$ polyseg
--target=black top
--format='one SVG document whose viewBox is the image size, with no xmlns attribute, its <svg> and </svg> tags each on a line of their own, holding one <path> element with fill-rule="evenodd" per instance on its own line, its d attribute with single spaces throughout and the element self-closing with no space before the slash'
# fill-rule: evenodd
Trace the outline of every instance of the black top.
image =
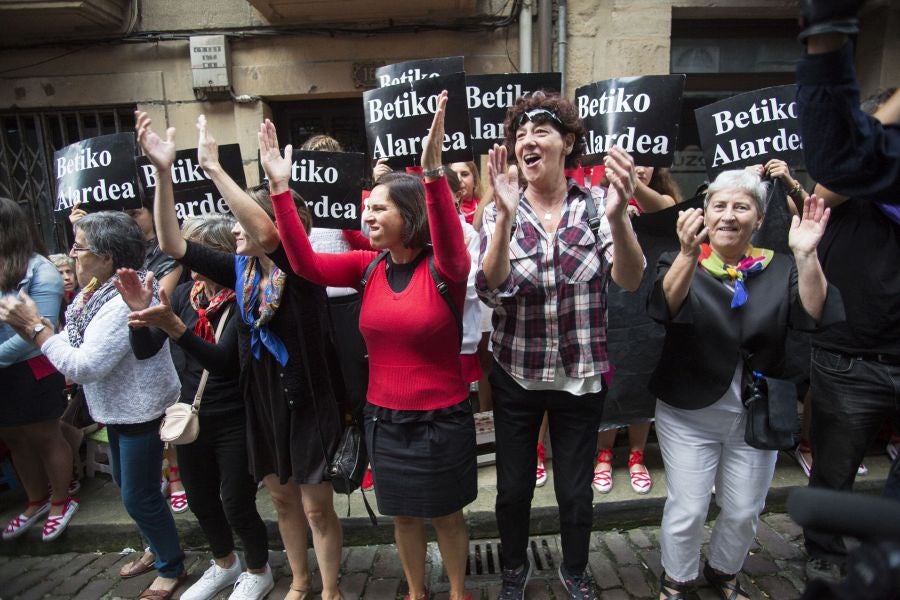
<svg viewBox="0 0 900 600">
<path fill-rule="evenodd" d="M 180 401 L 189 403 L 193 402 L 204 369 L 210 370 L 210 374 L 202 398 L 200 409 L 201 416 L 220 414 L 243 409 L 243 400 L 240 391 L 238 378 L 239 372 L 236 306 L 233 301 L 218 344 L 209 343 L 192 332 L 199 318 L 190 303 L 191 281 L 176 286 L 171 299 L 172 310 L 185 324 L 187 329 L 171 348 L 174 362 L 182 384 Z M 157 354 L 168 335 L 158 328 L 132 328 L 129 332 L 134 355 L 141 360 Z M 217 329 L 224 308 L 213 315 L 210 322 L 213 330 Z"/>
<path fill-rule="evenodd" d="M 780 376 L 784 367 L 785 341 L 788 327 L 809 331 L 844 319 L 840 295 L 830 284 L 821 319 L 817 324 L 803 308 L 798 294 L 797 273 L 793 260 L 788 256 L 776 254 L 763 272 L 744 281 L 748 296 L 747 304 L 737 309 L 730 308 L 733 290 L 698 266 L 686 298 L 678 313 L 670 317 L 662 286 L 663 280 L 678 252 L 671 252 L 662 255 L 657 266 L 657 279 L 648 301 L 649 316 L 665 325 L 666 335 L 662 356 L 649 383 L 650 390 L 666 403 L 681 409 L 699 409 L 712 405 L 724 395 L 731 382 L 743 350 L 752 355 L 750 362 L 754 370 L 773 377 Z"/>
<path fill-rule="evenodd" d="M 178 266 L 178 262 L 163 252 L 162 251 L 156 239 L 146 241 L 146 253 L 143 268 L 154 273 L 155 279 L 158 281 L 167 275 Z"/>
</svg>

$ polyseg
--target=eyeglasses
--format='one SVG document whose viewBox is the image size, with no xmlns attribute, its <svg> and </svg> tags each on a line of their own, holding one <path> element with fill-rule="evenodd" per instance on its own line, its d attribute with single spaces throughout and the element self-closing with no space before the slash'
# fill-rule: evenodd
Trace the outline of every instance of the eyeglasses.
<svg viewBox="0 0 900 600">
<path fill-rule="evenodd" d="M 564 126 L 557 114 L 550 110 L 543 108 L 536 108 L 525 112 L 520 117 L 518 125 L 520 128 L 527 121 L 535 122 L 536 119 L 544 120 L 544 119 L 552 121 L 564 129 Z"/>
<path fill-rule="evenodd" d="M 72 246 L 71 248 L 71 252 L 75 252 L 75 253 L 87 251 L 91 251 L 89 247 L 80 246 L 76 241 Z"/>
</svg>

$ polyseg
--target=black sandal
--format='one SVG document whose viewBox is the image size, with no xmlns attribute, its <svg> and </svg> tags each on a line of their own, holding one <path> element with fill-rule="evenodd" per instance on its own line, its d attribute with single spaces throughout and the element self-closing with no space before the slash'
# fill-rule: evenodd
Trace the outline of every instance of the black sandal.
<svg viewBox="0 0 900 600">
<path fill-rule="evenodd" d="M 737 574 L 720 574 L 711 567 L 708 561 L 706 561 L 703 570 L 704 576 L 707 582 L 714 586 L 722 600 L 737 600 L 742 596 L 750 599 L 750 594 L 741 587 L 737 579 Z"/>
<path fill-rule="evenodd" d="M 666 600 L 686 600 L 685 592 L 688 590 L 688 584 L 683 582 L 676 582 L 666 577 L 665 571 L 663 571 L 660 576 L 659 593 L 663 595 Z"/>
</svg>

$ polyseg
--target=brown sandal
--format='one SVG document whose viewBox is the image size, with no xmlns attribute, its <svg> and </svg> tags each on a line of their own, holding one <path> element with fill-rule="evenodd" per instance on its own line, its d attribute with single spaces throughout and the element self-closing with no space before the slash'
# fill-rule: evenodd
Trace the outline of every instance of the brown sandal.
<svg viewBox="0 0 900 600">
<path fill-rule="evenodd" d="M 119 574 L 120 578 L 126 579 L 139 576 L 151 571 L 154 569 L 154 563 L 148 564 L 143 561 L 143 558 L 148 554 L 153 554 L 145 551 L 142 555 L 133 561 L 127 563 L 120 569 Z"/>
<path fill-rule="evenodd" d="M 173 588 L 169 590 L 153 589 L 148 588 L 143 591 L 137 600 L 169 600 L 177 589 L 187 580 L 187 573 L 184 572 L 176 578 L 177 580 Z"/>
</svg>

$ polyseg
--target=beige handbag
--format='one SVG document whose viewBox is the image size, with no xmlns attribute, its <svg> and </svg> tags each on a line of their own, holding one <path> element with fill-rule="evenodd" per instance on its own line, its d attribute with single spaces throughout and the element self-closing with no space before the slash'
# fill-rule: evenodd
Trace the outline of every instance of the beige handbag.
<svg viewBox="0 0 900 600">
<path fill-rule="evenodd" d="M 204 369 L 193 403 L 189 404 L 182 402 L 178 402 L 167 408 L 160 426 L 160 437 L 163 442 L 173 445 L 189 444 L 195 441 L 199 433 L 199 409 L 202 397 L 209 375 L 209 371 Z M 231 306 L 227 306 L 223 313 L 215 332 L 215 340 L 218 342 L 228 316 Z"/>
</svg>

